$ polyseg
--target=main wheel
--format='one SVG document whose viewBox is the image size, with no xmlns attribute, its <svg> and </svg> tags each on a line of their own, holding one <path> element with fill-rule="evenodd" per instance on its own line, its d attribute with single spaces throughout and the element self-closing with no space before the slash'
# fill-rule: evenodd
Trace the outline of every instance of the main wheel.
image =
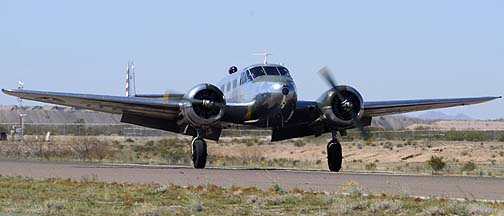
<svg viewBox="0 0 504 216">
<path fill-rule="evenodd" d="M 206 164 L 207 152 L 207 147 L 206 143 L 203 139 L 199 138 L 194 138 L 192 142 L 192 159 L 194 168 L 200 169 L 204 168 Z"/>
<path fill-rule="evenodd" d="M 327 148 L 327 152 L 328 166 L 330 171 L 334 172 L 338 172 L 341 170 L 342 160 L 342 149 L 341 145 L 338 140 L 334 139 L 328 143 Z"/>
</svg>

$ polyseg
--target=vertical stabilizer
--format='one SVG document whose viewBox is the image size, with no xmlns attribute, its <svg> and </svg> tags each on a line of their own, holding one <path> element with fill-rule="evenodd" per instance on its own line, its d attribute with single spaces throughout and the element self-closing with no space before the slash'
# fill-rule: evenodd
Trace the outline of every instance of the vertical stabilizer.
<svg viewBox="0 0 504 216">
<path fill-rule="evenodd" d="M 126 73 L 126 89 L 125 89 L 127 98 L 128 97 L 133 97 L 136 95 L 135 82 L 135 78 L 134 65 L 132 61 L 129 61 L 127 66 Z"/>
</svg>

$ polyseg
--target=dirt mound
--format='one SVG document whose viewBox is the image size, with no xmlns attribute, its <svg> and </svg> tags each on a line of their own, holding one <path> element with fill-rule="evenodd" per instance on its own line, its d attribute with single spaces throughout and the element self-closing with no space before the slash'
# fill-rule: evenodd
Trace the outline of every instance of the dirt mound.
<svg viewBox="0 0 504 216">
<path fill-rule="evenodd" d="M 120 123 L 120 116 L 118 115 L 104 113 L 80 109 L 68 107 L 54 106 L 32 106 L 30 107 L 23 107 L 23 113 L 27 115 L 24 119 L 24 123 L 74 123 L 77 121 L 84 121 L 84 123 Z M 0 106 L 0 123 L 13 123 L 17 122 L 17 106 Z"/>
<path fill-rule="evenodd" d="M 376 128 L 391 129 L 400 129 L 405 128 L 412 125 L 419 124 L 429 125 L 436 121 L 432 120 L 426 120 L 420 119 L 401 116 L 381 116 L 383 117 L 379 117 L 373 118 L 371 126 Z"/>
</svg>

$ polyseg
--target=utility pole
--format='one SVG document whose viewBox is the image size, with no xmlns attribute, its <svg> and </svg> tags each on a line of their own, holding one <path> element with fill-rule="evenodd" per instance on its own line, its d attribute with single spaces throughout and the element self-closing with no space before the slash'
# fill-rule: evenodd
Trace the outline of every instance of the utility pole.
<svg viewBox="0 0 504 216">
<path fill-rule="evenodd" d="M 17 99 L 17 114 L 18 124 L 15 128 L 15 133 L 17 137 L 17 141 L 18 140 L 22 142 L 24 141 L 24 117 L 27 115 L 23 113 L 23 107 L 22 100 L 19 96 Z M 18 89 L 21 90 L 23 89 L 24 83 L 20 81 L 18 83 Z"/>
</svg>

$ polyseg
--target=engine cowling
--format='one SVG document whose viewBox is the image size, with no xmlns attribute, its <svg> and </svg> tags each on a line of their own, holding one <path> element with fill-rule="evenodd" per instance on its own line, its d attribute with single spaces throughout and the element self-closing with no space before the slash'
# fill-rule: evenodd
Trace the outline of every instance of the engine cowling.
<svg viewBox="0 0 504 216">
<path fill-rule="evenodd" d="M 358 91 L 352 87 L 343 85 L 337 87 L 337 89 L 340 93 L 344 100 L 343 101 L 338 97 L 335 89 L 331 89 L 324 93 L 318 100 L 319 107 L 321 108 L 322 113 L 322 117 L 324 121 L 329 124 L 336 127 L 343 127 L 343 128 L 352 126 L 356 120 L 360 120 L 363 114 L 364 110 L 363 100 L 362 97 Z"/>
<path fill-rule="evenodd" d="M 183 99 L 183 103 L 181 109 L 183 116 L 188 122 L 190 124 L 195 127 L 206 127 L 211 126 L 218 122 L 223 116 L 225 111 L 225 100 L 224 95 L 220 89 L 214 85 L 208 83 L 204 83 L 196 86 L 191 89 L 188 93 L 184 95 Z"/>
</svg>

